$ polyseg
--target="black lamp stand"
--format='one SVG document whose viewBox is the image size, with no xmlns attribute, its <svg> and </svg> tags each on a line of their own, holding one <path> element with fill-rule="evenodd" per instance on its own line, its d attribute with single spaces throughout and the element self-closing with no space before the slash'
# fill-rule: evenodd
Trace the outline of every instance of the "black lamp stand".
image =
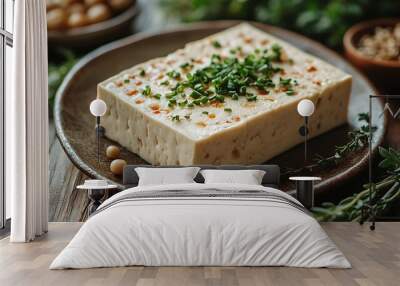
<svg viewBox="0 0 400 286">
<path fill-rule="evenodd" d="M 377 217 L 377 203 L 373 204 L 372 199 L 372 192 L 375 191 L 375 185 L 373 182 L 373 177 L 372 170 L 373 172 L 372 144 L 373 140 L 372 121 L 372 101 L 374 98 L 395 99 L 400 99 L 400 95 L 369 95 L 369 137 L 368 141 L 369 147 L 369 192 L 368 203 L 362 206 L 361 213 L 360 224 L 362 224 L 369 219 L 371 222 L 370 229 L 375 231 L 375 224 Z"/>
<path fill-rule="evenodd" d="M 96 125 L 95 129 L 96 133 L 97 147 L 97 155 L 98 165 L 100 162 L 100 138 L 104 137 L 105 129 L 100 123 L 100 116 L 96 116 Z"/>
<path fill-rule="evenodd" d="M 306 166 L 308 161 L 307 148 L 307 144 L 309 131 L 308 126 L 308 116 L 304 116 L 305 124 L 299 128 L 299 131 L 300 135 L 304 137 L 304 163 Z"/>
</svg>

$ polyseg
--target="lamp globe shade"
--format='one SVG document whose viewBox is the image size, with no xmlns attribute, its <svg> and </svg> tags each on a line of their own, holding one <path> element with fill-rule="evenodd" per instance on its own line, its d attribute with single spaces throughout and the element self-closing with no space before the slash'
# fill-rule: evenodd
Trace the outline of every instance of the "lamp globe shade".
<svg viewBox="0 0 400 286">
<path fill-rule="evenodd" d="M 307 99 L 303 99 L 298 103 L 297 108 L 298 113 L 302 116 L 305 117 L 311 116 L 314 112 L 315 108 L 314 104 L 311 100 Z"/>
<path fill-rule="evenodd" d="M 99 99 L 96 99 L 92 101 L 90 105 L 90 111 L 93 116 L 102 116 L 106 113 L 107 109 L 107 105 L 106 104 L 103 100 Z"/>
</svg>

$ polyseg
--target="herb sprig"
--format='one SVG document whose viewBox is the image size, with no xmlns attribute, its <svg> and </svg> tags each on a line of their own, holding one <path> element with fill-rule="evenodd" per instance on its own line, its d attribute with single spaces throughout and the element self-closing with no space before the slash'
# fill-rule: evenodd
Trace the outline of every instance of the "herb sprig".
<svg viewBox="0 0 400 286">
<path fill-rule="evenodd" d="M 382 158 L 379 167 L 383 169 L 385 173 L 385 177 L 378 182 L 371 185 L 368 184 L 364 185 L 362 191 L 344 199 L 336 205 L 334 203 L 328 202 L 322 203 L 321 207 L 314 207 L 312 211 L 316 219 L 320 221 L 332 221 L 336 220 L 359 221 L 361 217 L 363 206 L 369 203 L 369 192 L 371 187 L 371 193 L 372 205 L 375 213 L 379 215 L 388 210 L 396 200 L 400 199 L 400 152 L 391 148 L 386 149 L 382 147 L 379 148 L 379 153 Z"/>
<path fill-rule="evenodd" d="M 331 167 L 336 166 L 351 153 L 355 152 L 360 150 L 368 144 L 369 132 L 369 117 L 368 113 L 358 113 L 358 121 L 366 123 L 358 129 L 353 130 L 348 132 L 349 141 L 345 145 L 335 146 L 335 150 L 333 155 L 325 157 L 318 155 L 316 157 L 313 164 L 308 165 L 302 168 L 293 170 L 287 170 L 283 174 L 283 176 L 288 176 L 297 174 L 305 171 L 309 171 L 313 170 L 318 167 L 323 168 L 327 168 Z M 374 126 L 372 126 L 372 132 L 375 132 L 377 128 Z"/>
<path fill-rule="evenodd" d="M 324 167 L 335 166 L 345 157 L 352 152 L 359 150 L 367 145 L 369 137 L 369 117 L 368 113 L 359 113 L 358 116 L 358 121 L 366 123 L 358 129 L 349 132 L 348 135 L 350 139 L 347 143 L 341 146 L 336 146 L 334 155 L 330 156 L 331 157 L 323 158 L 322 156 L 318 156 L 317 160 L 317 164 Z M 373 133 L 378 129 L 374 126 L 372 126 L 372 131 Z"/>
</svg>

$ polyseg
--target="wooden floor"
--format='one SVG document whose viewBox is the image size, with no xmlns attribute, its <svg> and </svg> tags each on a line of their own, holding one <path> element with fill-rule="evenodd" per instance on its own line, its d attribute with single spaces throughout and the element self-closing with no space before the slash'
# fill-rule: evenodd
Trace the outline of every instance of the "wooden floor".
<svg viewBox="0 0 400 286">
<path fill-rule="evenodd" d="M 7 237 L 0 241 L 0 285 L 5 286 L 27 285 L 31 286 L 38 285 L 67 286 L 82 285 L 133 285 L 142 286 L 165 285 L 171 286 L 188 285 L 225 285 L 230 286 L 241 285 L 245 286 L 282 285 L 296 286 L 309 285 L 359 285 L 363 286 L 380 285 L 385 286 L 400 285 L 400 223 L 396 222 L 378 223 L 376 231 L 370 232 L 367 225 L 361 226 L 354 223 L 324 223 L 323 227 L 350 261 L 354 268 L 348 270 L 338 269 L 311 269 L 280 267 L 132 267 L 77 270 L 48 270 L 48 266 L 58 253 L 63 249 L 80 227 L 81 223 L 51 223 L 49 233 L 41 238 L 29 244 L 10 244 Z"/>
</svg>

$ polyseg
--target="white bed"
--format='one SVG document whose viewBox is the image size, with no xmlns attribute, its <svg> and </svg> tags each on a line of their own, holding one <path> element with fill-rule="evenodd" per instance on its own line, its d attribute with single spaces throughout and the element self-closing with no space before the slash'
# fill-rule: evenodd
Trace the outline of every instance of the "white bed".
<svg viewBox="0 0 400 286">
<path fill-rule="evenodd" d="M 105 201 L 94 215 L 87 221 L 69 244 L 51 264 L 50 269 L 108 267 L 135 265 L 156 266 L 277 266 L 351 268 L 350 263 L 327 235 L 315 219 L 307 213 L 295 199 L 285 193 L 273 188 L 253 185 L 235 184 L 205 184 L 192 183 L 183 184 L 140 186 L 125 190 Z"/>
</svg>

